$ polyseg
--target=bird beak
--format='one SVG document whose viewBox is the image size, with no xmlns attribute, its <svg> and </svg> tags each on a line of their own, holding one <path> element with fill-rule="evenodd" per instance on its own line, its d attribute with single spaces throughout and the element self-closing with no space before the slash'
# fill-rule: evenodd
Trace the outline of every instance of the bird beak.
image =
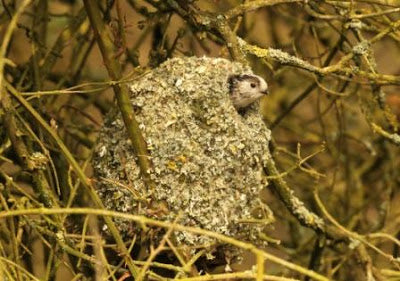
<svg viewBox="0 0 400 281">
<path fill-rule="evenodd" d="M 268 89 L 261 92 L 261 93 L 265 95 L 269 95 L 269 90 Z"/>
</svg>

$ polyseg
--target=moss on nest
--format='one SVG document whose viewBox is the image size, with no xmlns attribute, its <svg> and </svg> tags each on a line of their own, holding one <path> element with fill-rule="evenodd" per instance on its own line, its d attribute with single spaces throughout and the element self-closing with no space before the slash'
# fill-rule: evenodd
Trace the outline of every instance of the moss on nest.
<svg viewBox="0 0 400 281">
<path fill-rule="evenodd" d="M 259 199 L 259 191 L 267 185 L 262 173 L 262 168 L 270 137 L 270 132 L 265 126 L 258 111 L 258 105 L 254 105 L 243 115 L 238 114 L 230 100 L 228 90 L 228 76 L 234 74 L 252 74 L 251 70 L 239 64 L 218 58 L 173 58 L 131 84 L 131 100 L 137 112 L 137 117 L 149 149 L 153 166 L 151 175 L 156 185 L 155 190 L 148 189 L 140 178 L 140 172 L 121 117 L 117 112 L 108 115 L 104 126 L 100 133 L 92 164 L 94 168 L 98 191 L 107 208 L 118 211 L 144 215 L 160 219 L 173 221 L 180 212 L 182 216 L 178 223 L 185 225 L 199 227 L 243 240 L 254 242 L 259 240 L 258 233 L 273 218 L 270 209 Z M 201 245 L 216 242 L 212 239 L 183 232 L 175 234 L 178 243 L 188 245 Z M 126 222 L 117 221 L 119 229 L 126 235 L 137 232 L 139 228 Z"/>
</svg>

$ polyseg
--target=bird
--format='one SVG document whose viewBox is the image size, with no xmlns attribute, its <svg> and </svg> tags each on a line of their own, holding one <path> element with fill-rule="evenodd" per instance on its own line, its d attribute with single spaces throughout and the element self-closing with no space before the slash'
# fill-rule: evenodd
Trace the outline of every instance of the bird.
<svg viewBox="0 0 400 281">
<path fill-rule="evenodd" d="M 268 86 L 265 80 L 261 76 L 246 74 L 241 75 L 231 75 L 228 79 L 229 85 L 230 97 L 232 101 L 234 107 L 239 111 L 247 107 L 264 96 L 269 94 Z"/>
</svg>

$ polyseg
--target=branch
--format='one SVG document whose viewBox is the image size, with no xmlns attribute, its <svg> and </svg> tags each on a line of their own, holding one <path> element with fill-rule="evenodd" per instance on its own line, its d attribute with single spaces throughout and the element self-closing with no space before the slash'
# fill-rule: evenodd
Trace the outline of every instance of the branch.
<svg viewBox="0 0 400 281">
<path fill-rule="evenodd" d="M 281 64 L 295 67 L 320 75 L 334 74 L 351 75 L 357 75 L 363 78 L 375 81 L 377 83 L 395 84 L 400 86 L 400 76 L 383 74 L 373 73 L 361 70 L 356 67 L 346 67 L 345 65 L 356 55 L 362 55 L 362 49 L 368 42 L 362 42 L 355 46 L 354 47 L 352 52 L 342 57 L 338 63 L 321 68 L 313 65 L 306 61 L 278 49 L 270 48 L 265 49 L 248 43 L 239 37 L 238 36 L 239 43 L 242 50 L 260 58 L 273 60 Z"/>
<path fill-rule="evenodd" d="M 269 6 L 273 6 L 279 4 L 292 3 L 297 2 L 306 3 L 306 1 L 302 0 L 267 0 L 269 1 L 263 0 L 259 0 L 255 1 L 252 1 L 244 3 L 233 8 L 227 12 L 225 16 L 227 19 L 231 19 L 246 13 L 249 12 L 265 7 Z"/>
<path fill-rule="evenodd" d="M 314 213 L 308 210 L 300 199 L 295 196 L 293 190 L 292 191 L 286 182 L 280 174 L 276 167 L 271 155 L 268 154 L 264 169 L 267 175 L 270 176 L 270 180 L 272 181 L 272 187 L 277 193 L 286 207 L 289 211 L 302 225 L 310 228 L 314 230 L 318 233 L 326 233 L 324 220 Z"/>
<path fill-rule="evenodd" d="M 236 35 L 229 26 L 227 18 L 223 15 L 207 14 L 203 12 L 193 9 L 187 10 L 182 7 L 174 0 L 167 0 L 168 4 L 173 10 L 190 24 L 194 27 L 199 30 L 205 30 L 221 36 L 224 41 L 228 49 L 233 60 L 238 61 L 245 65 L 248 64 L 244 54 L 241 49 Z"/>
<path fill-rule="evenodd" d="M 81 168 L 78 163 L 73 156 L 59 136 L 31 105 L 29 104 L 13 86 L 7 83 L 6 85 L 8 90 L 11 94 L 29 113 L 51 138 L 55 141 L 63 155 L 69 163 L 73 168 L 81 182 L 88 192 L 90 197 L 99 208 L 105 209 L 104 205 L 98 195 L 95 191 L 90 181 L 86 176 L 84 172 Z M 115 225 L 110 217 L 103 217 L 109 229 L 117 244 L 119 249 L 122 253 L 129 268 L 133 275 L 136 276 L 137 272 L 138 272 L 136 266 L 132 264 L 132 259 L 129 254 L 121 237 Z"/>
<path fill-rule="evenodd" d="M 384 130 L 379 126 L 374 123 L 372 123 L 372 126 L 373 130 L 394 144 L 400 146 L 400 135 L 395 133 L 392 134 Z"/>
<path fill-rule="evenodd" d="M 138 165 L 140 168 L 143 180 L 148 187 L 153 189 L 155 186 L 150 177 L 152 166 L 146 143 L 140 129 L 132 106 L 130 100 L 130 96 L 128 86 L 124 84 L 115 83 L 113 86 L 114 91 L 121 114 L 135 153 L 138 159 Z M 111 80 L 118 81 L 122 79 L 121 67 L 119 62 L 115 59 L 114 52 L 114 44 L 111 38 L 110 32 L 102 20 L 100 11 L 98 7 L 97 1 L 89 0 L 85 0 L 84 4 L 90 20 L 99 47 L 106 67 Z"/>
</svg>

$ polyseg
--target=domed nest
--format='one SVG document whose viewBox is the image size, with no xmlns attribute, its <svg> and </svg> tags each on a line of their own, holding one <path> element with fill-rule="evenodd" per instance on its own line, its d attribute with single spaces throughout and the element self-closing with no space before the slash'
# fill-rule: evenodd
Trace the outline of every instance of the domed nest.
<svg viewBox="0 0 400 281">
<path fill-rule="evenodd" d="M 156 186 L 154 190 L 147 187 L 140 177 L 140 171 L 120 113 L 112 113 L 108 115 L 99 136 L 92 163 L 97 181 L 97 191 L 108 209 L 151 217 L 161 220 L 173 221 L 180 212 L 179 224 L 198 227 L 233 237 L 241 240 L 260 243 L 259 233 L 273 218 L 269 208 L 260 200 L 259 193 L 267 184 L 263 174 L 263 164 L 268 151 L 270 131 L 265 127 L 256 103 L 243 114 L 239 114 L 233 106 L 229 96 L 228 77 L 235 74 L 252 74 L 251 70 L 241 64 L 218 58 L 207 58 L 175 58 L 169 60 L 131 84 L 131 101 L 135 109 L 140 127 L 147 143 L 153 166 L 151 177 Z M 186 232 L 175 232 L 176 243 L 191 246 L 208 245 L 216 242 L 213 238 L 196 235 Z M 131 235 L 140 231 L 140 226 L 121 220 L 116 220 L 117 226 L 124 235 Z"/>
</svg>

